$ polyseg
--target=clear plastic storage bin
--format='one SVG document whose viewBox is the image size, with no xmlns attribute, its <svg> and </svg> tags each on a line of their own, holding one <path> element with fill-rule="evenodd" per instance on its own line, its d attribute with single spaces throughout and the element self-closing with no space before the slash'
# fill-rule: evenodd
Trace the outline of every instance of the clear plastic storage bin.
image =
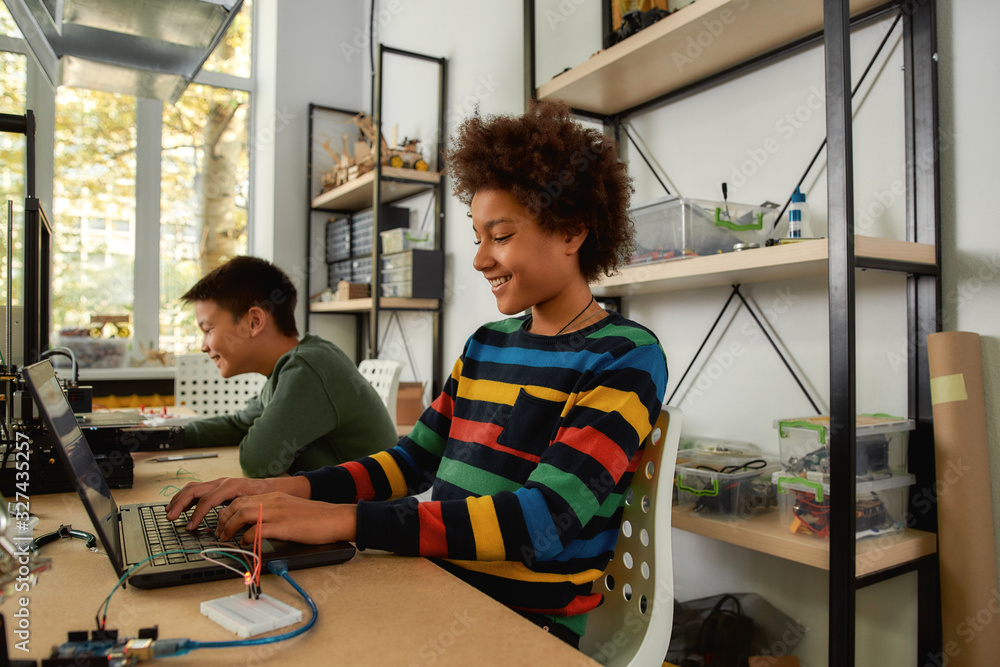
<svg viewBox="0 0 1000 667">
<path fill-rule="evenodd" d="M 891 474 L 898 474 L 907 472 L 907 448 L 909 432 L 914 429 L 914 420 L 881 415 L 858 415 L 856 421 L 856 472 L 858 481 L 876 480 Z M 830 469 L 830 432 L 828 415 L 803 418 L 776 420 L 773 426 L 778 430 L 781 466 L 787 473 L 819 482 L 828 482 Z"/>
<path fill-rule="evenodd" d="M 380 287 L 383 297 L 395 297 L 408 298 L 412 297 L 412 281 L 402 281 L 400 282 L 384 282 L 380 284 Z"/>
<path fill-rule="evenodd" d="M 428 232 L 417 233 L 407 228 L 398 228 L 380 232 L 383 253 L 388 254 L 401 252 L 412 249 L 423 249 L 430 250 L 434 248 L 434 240 L 432 235 Z"/>
<path fill-rule="evenodd" d="M 775 504 L 775 495 L 770 475 L 779 468 L 777 462 L 757 457 L 718 457 L 710 463 L 692 460 L 687 463 L 677 465 L 675 475 L 679 508 L 699 513 L 748 518 L 760 511 Z"/>
<path fill-rule="evenodd" d="M 128 350 L 132 339 L 124 338 L 94 338 L 83 336 L 67 336 L 59 335 L 55 337 L 54 346 L 67 348 L 72 351 L 80 368 L 121 368 L 126 364 L 128 357 Z M 72 360 L 62 355 L 57 355 L 52 357 L 53 366 L 57 368 L 69 368 Z"/>
<path fill-rule="evenodd" d="M 667 196 L 634 208 L 631 212 L 636 231 L 636 248 L 631 260 L 632 264 L 662 261 L 688 256 L 715 254 L 734 251 L 736 245 L 742 243 L 763 243 L 771 229 L 775 214 L 774 209 L 736 204 L 683 199 L 676 196 Z"/>
<path fill-rule="evenodd" d="M 772 474 L 772 479 L 777 492 L 780 523 L 792 533 L 826 540 L 829 536 L 830 484 L 803 478 L 779 471 Z M 879 480 L 857 482 L 856 511 L 856 537 L 860 538 L 891 534 L 902 531 L 905 527 L 910 485 L 914 484 L 915 478 L 911 473 L 893 475 Z"/>
</svg>

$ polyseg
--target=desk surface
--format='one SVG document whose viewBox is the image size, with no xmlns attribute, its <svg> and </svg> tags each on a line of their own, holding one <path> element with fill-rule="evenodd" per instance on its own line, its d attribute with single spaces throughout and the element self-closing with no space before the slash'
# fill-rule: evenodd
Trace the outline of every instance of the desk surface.
<svg viewBox="0 0 1000 667">
<path fill-rule="evenodd" d="M 309 632 L 287 641 L 265 646 L 198 650 L 186 656 L 168 659 L 171 666 L 205 665 L 312 664 L 387 665 L 495 665 L 526 664 L 597 665 L 593 661 L 495 601 L 425 559 L 404 557 L 382 552 L 359 552 L 352 560 L 339 565 L 291 572 L 293 578 L 313 597 L 319 609 L 319 620 Z M 52 646 L 66 640 L 66 631 L 95 629 L 95 614 L 117 579 L 106 555 L 89 552 L 80 540 L 61 540 L 44 546 L 40 554 L 52 559 L 52 568 L 41 573 L 29 592 L 15 595 L 29 597 L 30 626 L 29 655 L 13 648 L 12 619 L 17 603 L 14 593 L 0 609 L 6 616 L 11 657 L 48 658 Z M 158 624 L 160 637 L 220 641 L 238 638 L 200 613 L 200 602 L 245 591 L 242 582 L 236 579 L 152 590 L 120 589 L 111 600 L 107 625 L 127 636 L 136 636 L 140 628 Z M 235 449 L 221 450 L 219 458 L 160 463 L 149 460 L 156 454 L 135 454 L 135 483 L 133 489 L 113 491 L 118 504 L 169 498 L 188 481 L 211 479 L 238 471 Z M 31 497 L 31 511 L 41 519 L 35 535 L 44 534 L 66 523 L 89 532 L 93 529 L 75 492 Z M 270 574 L 262 577 L 263 592 L 309 613 L 303 601 L 286 582 Z"/>
</svg>

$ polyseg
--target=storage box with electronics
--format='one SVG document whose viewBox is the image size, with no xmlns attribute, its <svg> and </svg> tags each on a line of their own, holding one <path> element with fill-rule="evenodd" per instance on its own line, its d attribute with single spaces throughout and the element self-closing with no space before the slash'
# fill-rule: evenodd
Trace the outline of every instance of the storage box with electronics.
<svg viewBox="0 0 1000 667">
<path fill-rule="evenodd" d="M 896 533 L 905 527 L 910 485 L 914 483 L 915 477 L 907 472 L 907 450 L 909 433 L 915 425 L 913 420 L 883 415 L 857 415 L 855 424 L 856 454 L 856 533 L 858 538 Z M 829 534 L 831 434 L 829 416 L 776 420 L 774 425 L 778 432 L 782 471 L 772 474 L 778 493 L 779 516 L 782 524 L 792 533 L 826 539 Z"/>
<path fill-rule="evenodd" d="M 443 298 L 444 257 L 441 250 L 408 250 L 403 252 L 385 255 L 380 258 L 381 266 L 381 294 L 385 297 L 422 298 L 438 299 Z"/>
<path fill-rule="evenodd" d="M 746 205 L 729 202 L 714 202 L 684 199 L 676 196 L 666 196 L 632 209 L 632 217 L 636 232 L 636 247 L 631 260 L 632 264 L 655 262 L 685 257 L 723 253 L 763 244 L 773 227 L 776 211 L 771 207 Z"/>
<path fill-rule="evenodd" d="M 858 415 L 856 419 L 856 472 L 858 481 L 875 481 L 890 476 L 907 472 L 907 449 L 909 432 L 916 426 L 913 420 L 881 415 Z M 777 420 L 773 424 L 777 430 L 782 467 L 788 473 L 821 482 L 828 482 L 830 469 L 830 423 L 828 415 Z"/>
<path fill-rule="evenodd" d="M 679 508 L 699 513 L 748 518 L 777 504 L 770 475 L 780 467 L 773 457 L 764 457 L 757 446 L 749 442 L 694 436 L 682 436 L 675 471 L 676 497 Z"/>
<path fill-rule="evenodd" d="M 858 481 L 856 487 L 856 538 L 886 535 L 900 532 L 905 528 L 910 486 L 915 482 L 913 474 L 903 473 L 872 481 Z M 824 539 L 829 538 L 830 506 L 830 482 L 820 482 L 778 471 L 773 473 L 773 481 L 777 491 L 780 522 L 790 533 Z"/>
</svg>

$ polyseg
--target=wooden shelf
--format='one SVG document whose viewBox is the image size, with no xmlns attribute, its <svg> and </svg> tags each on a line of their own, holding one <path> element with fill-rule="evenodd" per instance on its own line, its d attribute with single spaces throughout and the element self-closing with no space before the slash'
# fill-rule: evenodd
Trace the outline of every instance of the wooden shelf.
<svg viewBox="0 0 1000 667">
<path fill-rule="evenodd" d="M 777 280 L 785 280 L 813 276 L 826 276 L 828 271 L 828 243 L 826 238 L 795 243 L 721 254 L 686 258 L 664 262 L 630 266 L 592 286 L 594 294 L 598 296 L 628 296 L 634 294 L 653 293 Z M 855 256 L 861 258 L 906 262 L 935 267 L 935 249 L 933 245 L 862 236 L 856 236 L 855 241 Z"/>
<path fill-rule="evenodd" d="M 323 193 L 312 200 L 312 208 L 317 210 L 356 211 L 372 207 L 375 178 L 375 171 L 371 171 L 338 187 Z M 414 169 L 398 168 L 385 166 L 382 170 L 381 199 L 382 203 L 391 203 L 418 194 L 439 183 L 441 179 L 441 173 L 420 171 Z M 385 177 L 404 179 L 413 182 L 386 181 Z"/>
<path fill-rule="evenodd" d="M 827 541 L 794 535 L 780 525 L 776 511 L 763 512 L 749 519 L 735 518 L 731 521 L 703 517 L 675 507 L 672 512 L 672 527 L 824 570 L 829 570 L 829 545 Z M 859 540 L 856 545 L 856 575 L 863 576 L 913 561 L 921 557 L 936 553 L 937 540 L 935 534 L 906 528 L 902 533 Z"/>
<path fill-rule="evenodd" d="M 563 100 L 571 107 L 605 115 L 616 114 L 700 80 L 822 30 L 823 22 L 823 0 L 798 0 L 794 2 L 768 2 L 741 0 L 697 0 L 618 44 L 597 53 L 580 65 L 557 76 L 537 89 L 537 99 Z M 884 4 L 886 0 L 850 0 L 850 13 L 854 16 Z"/>
<path fill-rule="evenodd" d="M 310 312 L 317 313 L 358 313 L 370 311 L 373 305 L 372 298 L 362 298 L 343 301 L 335 301 L 315 302 L 310 304 Z M 441 303 L 436 299 L 418 299 L 382 297 L 379 303 L 380 308 L 385 309 L 408 310 L 436 310 Z"/>
</svg>

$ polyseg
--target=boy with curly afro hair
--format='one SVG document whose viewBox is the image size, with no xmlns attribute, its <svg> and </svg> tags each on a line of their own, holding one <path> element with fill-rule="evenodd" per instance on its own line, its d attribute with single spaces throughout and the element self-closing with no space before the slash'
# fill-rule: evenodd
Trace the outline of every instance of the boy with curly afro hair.
<svg viewBox="0 0 1000 667">
<path fill-rule="evenodd" d="M 425 556 L 576 647 L 585 629 L 587 613 L 603 599 L 591 586 L 608 564 L 616 542 L 623 504 L 643 443 L 660 412 L 668 373 L 662 348 L 651 331 L 599 306 L 590 291 L 588 282 L 617 268 L 626 259 L 632 234 L 627 212 L 631 183 L 610 139 L 573 121 L 564 105 L 540 103 L 519 116 L 471 117 L 459 129 L 445 155 L 456 195 L 471 208 L 472 233 L 478 246 L 472 265 L 486 279 L 504 319 L 483 325 L 469 338 L 442 391 L 410 433 L 392 449 L 358 461 L 289 477 L 254 482 L 232 479 L 189 485 L 172 499 L 168 518 L 197 501 L 195 523 L 214 505 L 236 498 L 219 516 L 220 538 L 227 539 L 242 525 L 251 524 L 243 540 L 253 539 L 259 503 L 265 504 L 261 535 L 310 542 L 353 540 L 360 549 L 372 548 Z M 430 487 L 430 500 L 413 497 Z"/>
<path fill-rule="evenodd" d="M 454 179 L 454 194 L 464 203 L 470 206 L 477 191 L 502 190 L 508 192 L 523 205 L 542 228 L 553 232 L 586 229 L 591 232 L 580 248 L 580 266 L 585 279 L 592 282 L 603 274 L 608 275 L 627 262 L 633 249 L 634 229 L 629 217 L 629 202 L 632 188 L 625 164 L 619 160 L 616 143 L 597 130 L 584 128 L 572 120 L 567 107 L 556 102 L 532 103 L 528 112 L 519 117 L 502 116 L 486 119 L 477 115 L 463 123 L 446 157 L 449 175 Z"/>
</svg>

